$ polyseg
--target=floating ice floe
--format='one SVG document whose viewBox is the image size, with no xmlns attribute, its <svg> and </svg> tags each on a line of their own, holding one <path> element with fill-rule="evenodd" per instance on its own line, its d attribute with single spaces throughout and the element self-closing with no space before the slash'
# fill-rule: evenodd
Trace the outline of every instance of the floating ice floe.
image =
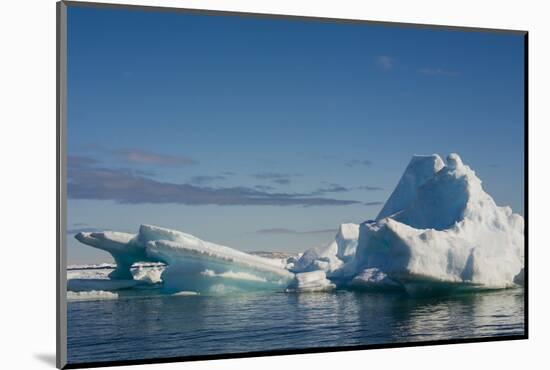
<svg viewBox="0 0 550 370">
<path fill-rule="evenodd" d="M 215 294 L 239 291 L 274 290 L 298 292 L 331 290 L 336 287 L 403 290 L 412 294 L 471 289 L 489 289 L 514 287 L 523 283 L 524 250 L 524 217 L 513 213 L 509 207 L 499 207 L 483 189 L 479 177 L 455 154 L 448 155 L 446 163 L 436 154 L 428 156 L 413 156 L 398 184 L 375 220 L 357 224 L 341 224 L 334 240 L 321 247 L 306 250 L 299 258 L 279 259 L 266 258 L 205 241 L 186 233 L 149 225 L 141 225 L 138 234 L 111 232 L 77 234 L 76 238 L 83 243 L 110 252 L 116 263 L 116 268 L 108 277 L 115 284 L 154 284 L 160 282 L 167 293 L 192 292 L 203 294 Z M 130 267 L 137 262 L 156 262 L 167 264 L 151 272 Z"/>
<path fill-rule="evenodd" d="M 159 277 L 166 292 L 192 291 L 203 293 L 215 293 L 257 290 L 283 290 L 295 275 L 283 267 L 280 260 L 264 258 L 205 241 L 186 233 L 149 225 L 141 225 L 139 233 L 135 235 L 109 232 L 101 233 L 77 233 L 77 239 L 86 244 L 108 251 L 117 262 L 117 269 L 108 276 L 114 280 L 129 280 L 125 277 L 133 277 L 130 270 L 132 261 L 142 260 L 165 262 L 167 266 Z M 118 266 L 119 261 L 124 262 Z"/>
<path fill-rule="evenodd" d="M 321 270 L 308 272 L 297 273 L 286 289 L 285 292 L 313 292 L 330 291 L 336 287 L 336 285 L 326 278 L 326 273 Z"/>
<path fill-rule="evenodd" d="M 113 271 L 117 269 L 116 264 L 78 265 L 68 266 L 67 271 L 67 290 L 75 292 L 80 292 L 93 290 L 100 291 L 116 291 L 158 284 L 161 282 L 161 275 L 166 265 L 160 263 L 135 263 L 130 269 L 130 274 L 133 278 L 111 278 Z"/>
<path fill-rule="evenodd" d="M 67 301 L 86 301 L 97 300 L 114 299 L 118 299 L 118 294 L 107 291 L 101 291 L 92 290 L 88 291 L 77 292 L 69 291 L 67 293 Z"/>
</svg>

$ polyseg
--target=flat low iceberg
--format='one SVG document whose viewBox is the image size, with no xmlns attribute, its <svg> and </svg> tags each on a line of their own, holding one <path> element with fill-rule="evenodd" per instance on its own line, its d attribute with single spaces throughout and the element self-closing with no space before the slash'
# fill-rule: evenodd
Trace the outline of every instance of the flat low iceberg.
<svg viewBox="0 0 550 370">
<path fill-rule="evenodd" d="M 232 248 L 204 241 L 192 235 L 177 231 L 150 225 L 141 225 L 139 234 L 124 234 L 111 232 L 95 233 L 80 233 L 75 237 L 83 243 L 110 252 L 117 263 L 117 268 L 109 276 L 112 280 L 125 282 L 134 280 L 131 270 L 132 263 L 139 261 L 164 262 L 167 266 L 163 270 L 159 278 L 154 281 L 163 281 L 163 289 L 169 293 L 184 291 L 192 291 L 204 294 L 213 294 L 240 291 L 263 290 L 283 290 L 294 277 L 293 273 L 284 268 L 280 260 L 265 258 L 236 250 Z"/>
<path fill-rule="evenodd" d="M 141 225 L 137 235 L 110 231 L 95 233 L 80 233 L 75 236 L 82 243 L 110 252 L 116 263 L 116 268 L 106 277 L 110 282 L 103 281 L 97 283 L 75 280 L 70 285 L 79 289 L 112 290 L 118 287 L 130 287 L 146 284 L 160 284 L 166 293 L 190 292 L 208 294 L 263 290 L 297 292 L 325 291 L 340 287 L 356 289 L 402 290 L 412 294 L 450 292 L 457 290 L 509 288 L 524 284 L 524 221 L 522 216 L 514 213 L 509 207 L 499 207 L 483 189 L 481 181 L 470 167 L 464 164 L 458 155 L 450 153 L 445 163 L 439 155 L 413 156 L 398 184 L 376 218 L 359 224 L 341 224 L 333 240 L 320 247 L 308 249 L 297 258 L 266 258 L 202 240 L 190 234 L 151 225 Z M 145 262 L 159 267 L 135 268 L 137 262 Z"/>
<path fill-rule="evenodd" d="M 237 291 L 266 290 L 282 290 L 294 276 L 281 265 L 280 261 L 249 254 L 232 248 L 204 241 L 191 235 L 176 231 L 147 225 L 141 225 L 139 236 L 140 241 L 146 244 L 147 255 L 154 259 L 162 260 L 168 265 L 162 276 L 165 289 L 169 291 L 196 291 L 202 293 L 221 293 Z"/>
</svg>

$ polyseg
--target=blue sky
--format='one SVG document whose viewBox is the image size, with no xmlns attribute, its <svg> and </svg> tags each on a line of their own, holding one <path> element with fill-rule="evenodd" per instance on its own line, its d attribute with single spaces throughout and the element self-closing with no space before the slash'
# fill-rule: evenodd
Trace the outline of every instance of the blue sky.
<svg viewBox="0 0 550 370">
<path fill-rule="evenodd" d="M 523 215 L 524 130 L 523 125 L 523 38 L 519 35 L 283 19 L 68 7 L 68 136 L 69 172 L 68 231 L 107 229 L 135 232 L 142 222 L 179 229 L 207 240 L 246 250 L 300 251 L 331 239 L 334 230 L 342 222 L 360 222 L 374 217 L 394 187 L 412 155 L 456 152 L 475 170 L 499 205 L 508 205 Z M 78 244 L 70 234 L 69 239 L 69 264 L 108 261 L 109 255 Z"/>
</svg>

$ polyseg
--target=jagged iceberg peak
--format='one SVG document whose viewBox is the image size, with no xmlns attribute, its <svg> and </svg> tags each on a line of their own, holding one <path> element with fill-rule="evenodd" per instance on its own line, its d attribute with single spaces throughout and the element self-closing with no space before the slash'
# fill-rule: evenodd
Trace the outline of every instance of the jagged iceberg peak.
<svg viewBox="0 0 550 370">
<path fill-rule="evenodd" d="M 473 218 L 478 222 L 498 220 L 502 221 L 502 215 L 509 212 L 497 206 L 492 197 L 483 190 L 481 181 L 470 167 L 464 164 L 458 154 L 452 153 L 447 158 L 447 163 L 429 178 L 417 187 L 414 197 L 407 206 L 390 216 L 394 220 L 419 229 L 428 229 L 445 230 L 467 217 Z"/>
<path fill-rule="evenodd" d="M 368 281 L 369 274 L 363 272 L 369 269 L 375 269 L 386 277 L 385 284 L 389 281 L 400 283 L 409 291 L 428 286 L 432 289 L 435 283 L 452 284 L 490 288 L 510 287 L 519 281 L 524 262 L 523 217 L 513 213 L 509 207 L 498 207 L 492 198 L 483 190 L 481 181 L 470 167 L 464 164 L 459 156 L 453 153 L 448 156 L 446 165 L 441 166 L 432 159 L 434 174 L 427 178 L 430 166 L 415 167 L 410 164 L 390 199 L 403 200 L 399 207 L 393 207 L 387 216 L 361 225 L 356 260 L 359 275 L 365 277 L 367 285 L 376 281 Z M 418 184 L 414 190 L 409 186 L 414 183 Z M 418 161 L 415 157 L 411 163 Z"/>
<path fill-rule="evenodd" d="M 454 169 L 461 168 L 463 165 L 462 161 L 459 155 L 455 153 L 452 153 L 447 156 L 447 164 L 446 166 L 450 169 Z"/>
<path fill-rule="evenodd" d="M 416 198 L 418 188 L 435 175 L 438 171 L 442 169 L 445 165 L 440 156 L 436 154 L 430 155 L 414 155 L 409 163 L 396 187 L 386 202 L 376 218 L 377 221 L 401 211 L 410 205 L 412 201 Z"/>
</svg>

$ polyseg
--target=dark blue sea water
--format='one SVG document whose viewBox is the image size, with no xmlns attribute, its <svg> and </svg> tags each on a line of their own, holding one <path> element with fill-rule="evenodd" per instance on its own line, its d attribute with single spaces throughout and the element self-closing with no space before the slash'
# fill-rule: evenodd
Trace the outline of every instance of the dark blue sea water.
<svg viewBox="0 0 550 370">
<path fill-rule="evenodd" d="M 509 335 L 520 335 L 524 333 L 524 298 L 522 290 L 503 290 L 493 292 L 471 293 L 452 297 L 412 298 L 402 294 L 375 293 L 340 291 L 329 293 L 298 294 L 264 293 L 218 296 L 131 296 L 110 300 L 68 302 L 68 363 L 156 358 L 285 349 L 358 345 L 463 338 L 476 338 Z"/>
</svg>

